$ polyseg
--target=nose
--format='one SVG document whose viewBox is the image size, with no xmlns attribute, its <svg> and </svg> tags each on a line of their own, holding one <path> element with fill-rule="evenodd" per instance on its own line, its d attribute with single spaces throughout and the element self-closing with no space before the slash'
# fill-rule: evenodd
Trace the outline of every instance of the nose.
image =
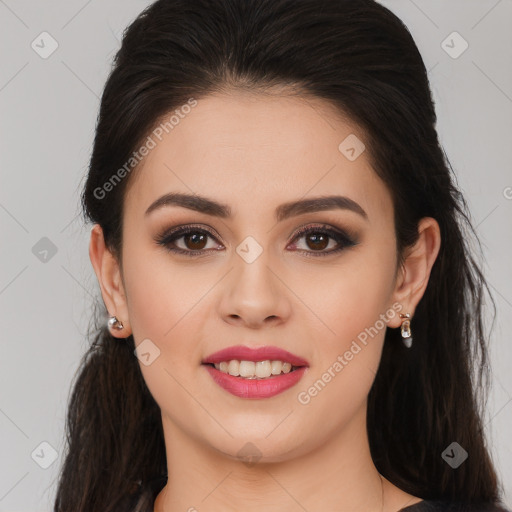
<svg viewBox="0 0 512 512">
<path fill-rule="evenodd" d="M 229 324 L 244 326 L 251 329 L 257 329 L 269 325 L 276 326 L 284 323 L 290 315 L 291 309 L 290 297 L 291 293 L 283 282 L 283 277 L 269 266 L 267 258 L 262 254 L 253 263 L 248 263 L 241 258 L 235 262 L 235 267 L 228 277 L 225 282 L 220 308 L 220 312 L 224 320 Z"/>
</svg>

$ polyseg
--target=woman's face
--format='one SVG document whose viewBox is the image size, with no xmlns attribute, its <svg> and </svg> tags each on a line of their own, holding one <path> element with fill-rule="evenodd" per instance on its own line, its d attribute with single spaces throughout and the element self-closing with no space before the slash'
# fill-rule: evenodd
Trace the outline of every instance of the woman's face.
<svg viewBox="0 0 512 512">
<path fill-rule="evenodd" d="M 253 456 L 268 461 L 285 460 L 311 451 L 351 428 L 363 436 L 367 397 L 379 364 L 386 325 L 399 326 L 397 255 L 391 195 L 370 166 L 361 131 L 337 115 L 332 105 L 319 99 L 235 93 L 202 98 L 170 129 L 153 131 L 151 149 L 127 188 L 123 219 L 122 282 L 126 299 L 126 312 L 118 314 L 131 328 L 137 346 L 141 344 L 140 366 L 148 387 L 162 411 L 164 430 L 233 457 Z M 229 376 L 202 363 L 209 355 L 237 344 L 252 348 L 271 346 L 285 350 L 308 362 L 297 382 L 278 376 L 260 380 Z M 191 194 L 227 206 L 231 215 L 219 216 L 219 209 L 207 213 L 169 203 L 149 208 L 166 194 Z M 323 210 L 282 206 L 326 196 L 345 197 Z M 195 232 L 172 238 L 166 235 L 173 228 L 193 225 Z M 270 379 L 289 382 L 276 394 L 268 393 Z M 220 372 L 233 386 L 233 393 L 217 383 Z M 309 233 L 296 235 L 300 227 L 310 227 Z M 267 362 L 254 366 L 267 371 Z M 194 257 L 185 251 L 199 251 Z M 244 389 L 253 394 L 240 396 Z M 243 363 L 244 371 L 253 367 Z"/>
</svg>

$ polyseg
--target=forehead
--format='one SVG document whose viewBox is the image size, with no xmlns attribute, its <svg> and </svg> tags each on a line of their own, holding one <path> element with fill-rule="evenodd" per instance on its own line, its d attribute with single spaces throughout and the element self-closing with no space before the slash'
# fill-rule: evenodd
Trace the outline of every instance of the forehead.
<svg viewBox="0 0 512 512">
<path fill-rule="evenodd" d="M 277 203 L 310 195 L 343 194 L 367 205 L 372 202 L 384 208 L 390 208 L 390 197 L 386 188 L 371 167 L 365 150 L 356 158 L 347 158 L 346 145 L 354 146 L 358 154 L 364 147 L 364 133 L 330 103 L 318 98 L 236 92 L 228 94 L 216 94 L 200 99 L 194 107 L 185 110 L 170 123 L 171 113 L 163 117 L 163 121 L 150 134 L 153 146 L 133 175 L 124 201 L 132 209 L 145 210 L 156 198 L 168 192 L 185 192 L 214 197 L 222 202 L 232 205 L 235 212 L 254 211 L 270 202 Z"/>
</svg>

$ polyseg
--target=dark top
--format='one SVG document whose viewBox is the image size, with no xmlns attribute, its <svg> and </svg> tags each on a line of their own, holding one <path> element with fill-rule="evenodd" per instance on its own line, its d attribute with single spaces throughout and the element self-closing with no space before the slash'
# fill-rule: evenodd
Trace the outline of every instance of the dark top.
<svg viewBox="0 0 512 512">
<path fill-rule="evenodd" d="M 425 500 L 401 509 L 400 512 L 512 512 L 502 505 L 497 505 L 488 503 L 478 504 L 467 504 L 454 502 L 435 500 Z"/>
</svg>

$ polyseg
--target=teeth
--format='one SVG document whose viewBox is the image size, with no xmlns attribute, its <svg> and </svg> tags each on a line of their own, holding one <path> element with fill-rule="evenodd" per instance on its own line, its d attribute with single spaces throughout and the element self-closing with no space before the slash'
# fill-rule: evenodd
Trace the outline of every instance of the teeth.
<svg viewBox="0 0 512 512">
<path fill-rule="evenodd" d="M 268 378 L 272 375 L 278 375 L 282 373 L 289 373 L 293 368 L 291 363 L 277 360 L 272 361 L 268 360 L 255 362 L 242 360 L 232 360 L 214 364 L 216 369 L 234 376 L 238 376 L 249 379 Z"/>
</svg>

